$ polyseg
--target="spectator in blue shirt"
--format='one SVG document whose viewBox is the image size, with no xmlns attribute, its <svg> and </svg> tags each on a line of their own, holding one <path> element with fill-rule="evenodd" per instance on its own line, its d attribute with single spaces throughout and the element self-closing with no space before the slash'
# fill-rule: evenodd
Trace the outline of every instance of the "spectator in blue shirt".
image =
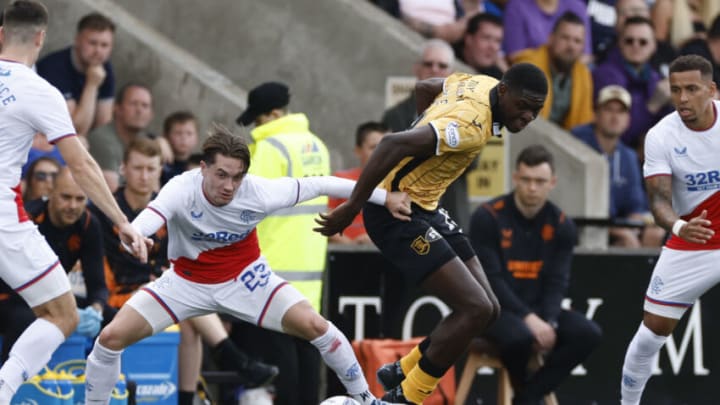
<svg viewBox="0 0 720 405">
<path fill-rule="evenodd" d="M 61 91 L 64 96 L 78 135 L 85 136 L 91 129 L 108 123 L 112 117 L 113 96 L 115 91 L 115 81 L 113 71 L 109 61 L 113 45 L 115 26 L 111 20 L 98 13 L 92 13 L 83 17 L 78 23 L 76 37 L 73 45 L 50 54 L 37 62 L 37 73 Z"/>
<path fill-rule="evenodd" d="M 664 230 L 650 223 L 649 210 L 643 187 L 638 156 L 634 150 L 620 142 L 620 138 L 629 125 L 632 100 L 630 93 L 619 85 L 608 85 L 599 91 L 595 109 L 595 123 L 576 127 L 571 131 L 576 137 L 598 152 L 606 156 L 609 165 L 610 189 L 609 218 L 636 221 L 648 224 L 642 230 L 637 228 L 610 227 L 610 245 L 627 247 L 660 246 L 664 237 Z"/>
</svg>

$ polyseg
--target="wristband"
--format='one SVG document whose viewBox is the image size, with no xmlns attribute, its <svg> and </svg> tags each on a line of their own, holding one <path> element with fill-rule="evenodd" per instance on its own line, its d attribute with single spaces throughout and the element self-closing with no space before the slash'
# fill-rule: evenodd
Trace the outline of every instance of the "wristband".
<svg viewBox="0 0 720 405">
<path fill-rule="evenodd" d="M 677 219 L 679 220 L 676 220 L 672 227 L 672 232 L 675 236 L 679 236 L 679 234 L 683 226 L 687 224 L 687 221 L 686 221 L 682 219 Z"/>
</svg>

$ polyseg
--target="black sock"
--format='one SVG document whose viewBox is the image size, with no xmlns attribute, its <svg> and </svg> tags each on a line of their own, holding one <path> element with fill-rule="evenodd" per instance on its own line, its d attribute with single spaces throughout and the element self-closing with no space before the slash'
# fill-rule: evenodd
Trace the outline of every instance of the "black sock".
<svg viewBox="0 0 720 405">
<path fill-rule="evenodd" d="M 244 369 L 247 365 L 249 361 L 247 355 L 238 349 L 229 337 L 228 337 L 211 349 L 212 356 L 219 368 L 224 371 L 229 371 L 234 370 L 239 371 Z"/>
<path fill-rule="evenodd" d="M 442 368 L 437 366 L 430 361 L 427 356 L 422 356 L 418 364 L 421 370 L 433 377 L 437 378 L 441 378 L 449 368 Z"/>
<path fill-rule="evenodd" d="M 178 391 L 178 405 L 193 405 L 193 403 L 195 392 L 182 391 Z"/>
<path fill-rule="evenodd" d="M 426 351 L 430 345 L 431 341 L 429 336 L 422 341 L 418 344 L 418 348 L 421 354 L 424 356 Z"/>
</svg>

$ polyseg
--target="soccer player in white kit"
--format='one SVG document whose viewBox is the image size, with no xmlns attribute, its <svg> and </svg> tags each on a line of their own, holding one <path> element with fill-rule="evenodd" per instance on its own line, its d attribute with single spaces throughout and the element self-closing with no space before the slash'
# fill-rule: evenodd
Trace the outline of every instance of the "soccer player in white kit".
<svg viewBox="0 0 720 405">
<path fill-rule="evenodd" d="M 260 251 L 255 226 L 269 214 L 321 195 L 348 198 L 355 182 L 333 177 L 282 178 L 268 179 L 246 174 L 250 163 L 250 156 L 245 140 L 217 125 L 203 144 L 203 160 L 200 168 L 172 178 L 132 223 L 144 235 L 154 234 L 163 224 L 167 224 L 169 241 L 168 252 L 172 265 L 161 277 L 142 288 L 122 307 L 111 323 L 102 330 L 87 361 L 86 376 L 86 404 L 106 404 L 120 372 L 120 355 L 124 348 L 173 324 L 188 318 L 215 312 L 223 312 L 265 328 L 284 332 L 307 340 L 319 350 L 326 364 L 335 371 L 351 396 L 362 404 L 386 404 L 372 395 L 349 342 L 339 330 L 315 311 L 307 300 L 289 283 L 273 273 Z M 370 201 L 376 204 L 385 204 L 396 218 L 408 220 L 410 212 L 409 198 L 403 193 L 388 193 L 377 188 Z"/>
<path fill-rule="evenodd" d="M 4 10 L 4 20 L 0 32 L 0 141 L 0 277 L 23 297 L 38 317 L 23 333 L 12 347 L 8 361 L 0 368 L 0 405 L 8 405 L 22 382 L 37 373 L 50 359 L 52 352 L 75 330 L 78 320 L 77 310 L 67 277 L 55 254 L 24 211 L 20 188 L 21 167 L 25 163 L 35 133 L 42 132 L 57 146 L 77 182 L 94 202 L 110 217 L 120 230 L 123 240 L 141 260 L 146 260 L 148 241 L 133 228 L 116 203 L 103 179 L 100 169 L 78 140 L 64 100 L 60 92 L 29 68 L 35 63 L 44 42 L 48 16 L 46 8 L 36 1 L 19 0 L 10 3 Z"/>
<path fill-rule="evenodd" d="M 676 111 L 666 116 L 648 132 L 645 142 L 644 175 L 651 208 L 656 223 L 673 234 L 663 248 L 650 280 L 645 300 L 643 321 L 628 347 L 623 368 L 621 391 L 623 405 L 639 404 L 643 389 L 650 376 L 660 349 L 687 309 L 706 291 L 720 281 L 720 232 L 720 159 L 720 121 L 718 117 L 720 102 L 714 100 L 716 85 L 712 80 L 712 64 L 698 55 L 686 55 L 675 59 L 670 66 L 670 81 L 672 101 Z"/>
</svg>

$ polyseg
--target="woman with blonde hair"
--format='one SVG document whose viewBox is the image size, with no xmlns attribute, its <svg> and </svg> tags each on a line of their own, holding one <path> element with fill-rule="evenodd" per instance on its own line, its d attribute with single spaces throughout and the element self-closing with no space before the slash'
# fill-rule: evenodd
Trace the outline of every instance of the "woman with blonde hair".
<svg viewBox="0 0 720 405">
<path fill-rule="evenodd" d="M 652 8 L 652 18 L 655 29 L 655 35 L 658 41 L 668 42 L 673 48 L 678 49 L 691 39 L 704 36 L 706 30 L 720 11 L 720 3 L 716 0 L 656 0 Z"/>
</svg>

